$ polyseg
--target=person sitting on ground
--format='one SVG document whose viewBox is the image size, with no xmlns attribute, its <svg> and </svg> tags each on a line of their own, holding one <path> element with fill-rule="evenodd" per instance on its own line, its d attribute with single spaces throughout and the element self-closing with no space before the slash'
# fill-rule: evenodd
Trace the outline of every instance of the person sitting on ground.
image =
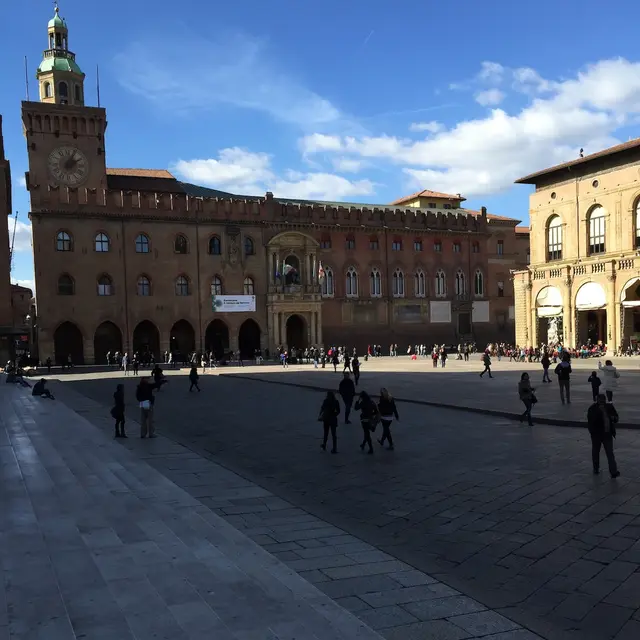
<svg viewBox="0 0 640 640">
<path fill-rule="evenodd" d="M 32 396 L 36 396 L 48 398 L 54 400 L 54 396 L 51 394 L 50 390 L 46 389 L 46 379 L 42 379 L 36 383 L 33 387 L 32 392 Z"/>
</svg>

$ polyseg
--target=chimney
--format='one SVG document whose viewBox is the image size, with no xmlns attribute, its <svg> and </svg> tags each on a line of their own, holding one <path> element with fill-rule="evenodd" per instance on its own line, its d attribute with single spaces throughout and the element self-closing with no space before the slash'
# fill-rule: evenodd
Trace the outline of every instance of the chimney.
<svg viewBox="0 0 640 640">
<path fill-rule="evenodd" d="M 484 206 L 482 206 L 481 209 L 481 216 L 486 219 L 487 215 L 487 208 Z"/>
</svg>

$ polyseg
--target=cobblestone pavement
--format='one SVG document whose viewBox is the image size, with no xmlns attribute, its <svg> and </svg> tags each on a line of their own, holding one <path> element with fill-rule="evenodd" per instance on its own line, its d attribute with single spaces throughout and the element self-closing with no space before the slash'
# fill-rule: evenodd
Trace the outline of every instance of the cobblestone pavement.
<svg viewBox="0 0 640 640">
<path fill-rule="evenodd" d="M 294 506 L 304 532 L 305 517 L 314 517 L 346 532 L 328 543 L 319 541 L 316 534 L 279 531 L 260 495 L 220 503 L 220 489 L 212 482 L 196 485 L 190 492 L 342 604 L 390 638 L 459 638 L 450 626 L 429 624 L 436 617 L 452 616 L 452 610 L 440 611 L 443 597 L 454 607 L 458 594 L 426 598 L 425 580 L 435 579 L 489 609 L 488 613 L 512 620 L 546 639 L 636 640 L 640 635 L 640 475 L 635 464 L 640 454 L 640 432 L 621 431 L 616 442 L 622 476 L 613 482 L 606 474 L 591 475 L 589 438 L 586 430 L 541 426 L 530 429 L 508 420 L 400 402 L 401 422 L 395 425 L 396 452 L 377 449 L 374 456 L 361 455 L 358 445 L 362 435 L 357 424 L 339 426 L 340 453 L 334 457 L 319 450 L 317 414 L 322 395 L 310 390 L 246 380 L 226 375 L 202 377 L 203 393 L 189 393 L 186 375 L 171 378 L 158 397 L 157 424 L 162 433 L 219 463 Z M 61 384 L 107 405 L 116 380 L 94 379 Z M 406 584 L 409 591 L 397 597 L 396 562 L 404 562 L 429 576 Z M 182 468 L 170 469 L 164 461 L 156 466 L 178 483 L 203 482 L 196 471 L 181 480 Z M 401 397 L 404 390 L 397 373 L 387 372 L 384 384 Z M 494 630 L 488 622 L 483 633 L 507 633 L 496 638 L 530 638 L 526 631 Z M 340 546 L 361 541 L 374 548 L 360 552 Z M 354 556 L 369 565 L 365 568 L 347 568 Z M 134 380 L 125 380 L 127 396 L 132 399 Z M 391 595 L 371 597 L 370 590 Z M 496 382 L 473 380 L 477 386 Z M 294 371 L 262 375 L 293 375 Z M 303 375 L 329 375 L 310 371 Z M 430 375 L 450 376 L 446 371 Z"/>
</svg>

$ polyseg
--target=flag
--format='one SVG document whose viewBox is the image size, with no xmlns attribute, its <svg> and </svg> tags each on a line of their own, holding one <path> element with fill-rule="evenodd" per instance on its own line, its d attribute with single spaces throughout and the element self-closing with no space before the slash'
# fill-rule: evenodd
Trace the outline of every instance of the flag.
<svg viewBox="0 0 640 640">
<path fill-rule="evenodd" d="M 286 277 L 289 273 L 295 273 L 298 271 L 292 265 L 286 264 L 285 264 L 283 268 L 283 273 Z"/>
<path fill-rule="evenodd" d="M 326 275 L 321 261 L 319 262 L 318 275 L 318 280 L 321 284 L 324 280 Z"/>
</svg>

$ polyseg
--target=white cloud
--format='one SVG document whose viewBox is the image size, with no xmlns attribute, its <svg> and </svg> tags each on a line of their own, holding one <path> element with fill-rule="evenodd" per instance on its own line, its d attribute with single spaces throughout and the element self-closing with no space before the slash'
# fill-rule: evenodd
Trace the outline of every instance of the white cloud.
<svg viewBox="0 0 640 640">
<path fill-rule="evenodd" d="M 480 92 L 475 95 L 475 99 L 477 103 L 483 106 L 494 106 L 500 104 L 504 100 L 505 96 L 503 92 L 498 89 L 488 89 Z"/>
<path fill-rule="evenodd" d="M 502 81 L 506 70 L 504 66 L 498 63 L 489 61 L 485 61 L 481 63 L 481 70 L 476 76 L 478 80 L 491 84 L 498 83 Z"/>
<path fill-rule="evenodd" d="M 303 154 L 308 154 L 329 151 L 338 151 L 341 147 L 341 140 L 339 136 L 316 133 L 303 137 L 300 141 L 300 147 Z"/>
<path fill-rule="evenodd" d="M 428 132 L 434 134 L 442 131 L 445 127 L 442 123 L 435 121 L 430 121 L 428 122 L 415 122 L 410 124 L 409 130 L 412 132 Z"/>
<path fill-rule="evenodd" d="M 333 167 L 337 171 L 355 173 L 361 171 L 364 165 L 362 161 L 352 158 L 342 157 L 334 158 L 332 160 Z"/>
<path fill-rule="evenodd" d="M 19 252 L 27 252 L 31 251 L 31 225 L 18 220 L 15 227 L 15 238 L 14 235 L 14 217 L 8 217 L 7 219 L 9 234 L 9 242 L 13 242 L 14 251 Z"/>
<path fill-rule="evenodd" d="M 277 180 L 274 184 L 272 190 L 276 197 L 310 199 L 338 201 L 353 197 L 374 194 L 374 184 L 368 180 L 361 180 L 353 182 L 341 176 L 323 173 L 313 173 L 304 175 L 298 175 L 296 181 Z"/>
<path fill-rule="evenodd" d="M 24 175 L 21 175 L 18 180 L 18 183 L 22 188 L 26 189 L 26 179 Z"/>
</svg>

